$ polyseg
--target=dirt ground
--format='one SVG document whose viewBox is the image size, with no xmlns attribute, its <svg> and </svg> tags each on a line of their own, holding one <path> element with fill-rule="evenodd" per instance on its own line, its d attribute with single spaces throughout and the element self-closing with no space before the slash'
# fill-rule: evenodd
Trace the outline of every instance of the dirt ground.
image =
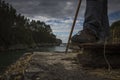
<svg viewBox="0 0 120 80">
<path fill-rule="evenodd" d="M 82 65 L 78 62 L 77 57 L 78 53 L 67 53 L 69 54 L 50 52 L 35 52 L 32 54 L 28 54 L 28 56 L 22 60 L 22 59 L 17 62 L 13 66 L 20 64 L 23 64 L 18 66 L 17 66 L 13 68 L 8 68 L 10 69 L 5 72 L 7 73 L 3 75 L 5 76 L 6 74 L 8 76 L 9 74 L 9 78 L 13 80 L 120 80 L 120 70 L 118 69 L 111 70 L 110 73 L 107 69 L 99 68 L 93 69 L 95 68 L 82 67 Z M 18 69 L 20 70 L 18 72 L 17 69 Z M 19 62 L 24 61 L 21 63 Z M 19 68 L 21 68 L 23 69 L 19 69 Z M 5 78 L 3 79 L 5 80 Z"/>
</svg>

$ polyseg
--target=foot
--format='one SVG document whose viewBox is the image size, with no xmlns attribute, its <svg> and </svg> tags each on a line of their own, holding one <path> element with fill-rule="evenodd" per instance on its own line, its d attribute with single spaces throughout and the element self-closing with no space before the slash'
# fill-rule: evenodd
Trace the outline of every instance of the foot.
<svg viewBox="0 0 120 80">
<path fill-rule="evenodd" d="M 73 44 L 74 43 L 94 43 L 98 41 L 98 40 L 97 36 L 90 30 L 87 29 L 83 30 L 82 31 L 77 33 L 77 34 L 73 36 L 71 40 Z"/>
</svg>

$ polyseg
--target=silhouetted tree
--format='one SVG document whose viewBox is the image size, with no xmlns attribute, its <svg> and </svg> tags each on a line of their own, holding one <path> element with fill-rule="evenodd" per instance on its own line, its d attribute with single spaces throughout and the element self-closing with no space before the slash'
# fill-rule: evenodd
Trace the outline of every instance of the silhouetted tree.
<svg viewBox="0 0 120 80">
<path fill-rule="evenodd" d="M 58 39 L 56 37 L 53 33 L 51 28 L 50 25 L 45 24 L 44 22 L 38 21 L 33 20 L 31 21 L 24 16 L 20 14 L 17 14 L 16 10 L 10 5 L 4 1 L 0 0 L 0 46 L 5 46 L 3 47 L 7 48 L 12 45 L 21 44 L 29 45 L 33 44 L 46 43 L 57 43 Z"/>
</svg>

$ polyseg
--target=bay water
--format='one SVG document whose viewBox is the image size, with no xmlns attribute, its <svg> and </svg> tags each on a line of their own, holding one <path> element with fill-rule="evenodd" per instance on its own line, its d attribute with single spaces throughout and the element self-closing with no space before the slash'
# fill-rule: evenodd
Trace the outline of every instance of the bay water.
<svg viewBox="0 0 120 80">
<path fill-rule="evenodd" d="M 25 51 L 27 50 L 22 50 L 8 51 L 0 52 L 0 74 L 2 74 L 8 66 L 9 66 L 14 63 L 23 55 L 28 52 L 34 51 L 35 52 L 58 52 L 62 53 L 65 52 L 66 48 L 66 45 L 62 45 L 60 46 L 55 46 L 41 47 L 36 47 L 35 49 L 29 50 Z M 70 48 L 69 51 L 71 51 Z"/>
</svg>

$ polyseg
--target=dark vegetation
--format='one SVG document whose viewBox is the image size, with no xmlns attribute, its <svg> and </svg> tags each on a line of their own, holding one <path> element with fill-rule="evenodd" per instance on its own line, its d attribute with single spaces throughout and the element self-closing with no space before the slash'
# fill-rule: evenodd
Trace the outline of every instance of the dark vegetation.
<svg viewBox="0 0 120 80">
<path fill-rule="evenodd" d="M 112 40 L 112 42 L 115 43 L 120 43 L 120 20 L 115 22 L 111 25 Z"/>
<path fill-rule="evenodd" d="M 120 20 L 119 20 L 115 22 L 111 25 L 111 29 L 115 29 L 119 31 L 120 31 Z"/>
<path fill-rule="evenodd" d="M 61 40 L 56 38 L 56 37 L 53 33 L 51 28 L 50 25 L 45 24 L 45 23 L 40 21 L 30 20 L 24 16 L 20 14 L 18 14 L 15 8 L 14 8 L 9 4 L 2 0 L 0 0 L 0 49 L 7 49 L 11 46 L 16 45 L 25 45 L 30 47 L 31 46 L 41 44 L 52 44 L 57 45 L 58 43 L 58 45 L 62 42 Z"/>
</svg>

